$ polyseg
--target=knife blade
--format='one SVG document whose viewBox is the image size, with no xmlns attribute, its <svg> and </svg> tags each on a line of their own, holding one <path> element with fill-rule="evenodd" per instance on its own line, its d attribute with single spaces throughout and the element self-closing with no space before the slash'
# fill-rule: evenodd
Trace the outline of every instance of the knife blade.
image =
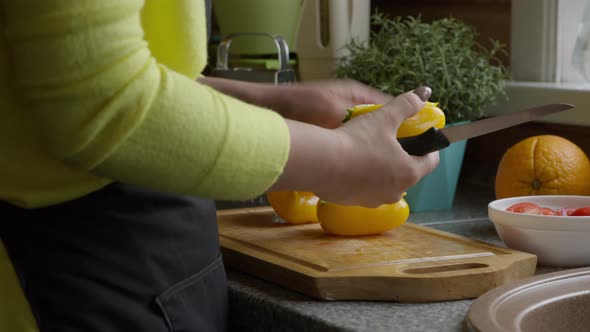
<svg viewBox="0 0 590 332">
<path fill-rule="evenodd" d="M 549 104 L 533 107 L 525 110 L 497 116 L 460 125 L 438 129 L 433 127 L 420 135 L 397 139 L 406 152 L 412 155 L 420 156 L 449 147 L 451 143 L 468 139 L 538 119 L 547 115 L 564 111 L 575 107 L 570 104 L 556 103 L 558 104 Z"/>
</svg>

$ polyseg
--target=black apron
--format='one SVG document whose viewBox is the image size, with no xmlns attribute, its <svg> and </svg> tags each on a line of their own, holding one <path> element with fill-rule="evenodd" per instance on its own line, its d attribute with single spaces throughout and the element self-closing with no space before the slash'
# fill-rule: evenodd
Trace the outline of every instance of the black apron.
<svg viewBox="0 0 590 332">
<path fill-rule="evenodd" d="M 116 183 L 80 199 L 49 207 L 31 210 L 22 209 L 0 202 L 0 235 L 12 260 L 41 331 L 78 332 L 140 332 L 165 332 L 224 331 L 227 325 L 228 297 L 225 272 L 220 255 L 214 201 L 158 193 Z"/>
</svg>

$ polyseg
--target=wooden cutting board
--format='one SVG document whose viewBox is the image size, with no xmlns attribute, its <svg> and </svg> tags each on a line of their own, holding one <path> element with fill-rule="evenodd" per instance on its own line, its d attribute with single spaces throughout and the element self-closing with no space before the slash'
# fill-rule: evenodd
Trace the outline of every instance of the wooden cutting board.
<svg viewBox="0 0 590 332">
<path fill-rule="evenodd" d="M 339 237 L 326 234 L 318 224 L 292 225 L 277 223 L 274 212 L 269 206 L 218 211 L 218 219 L 221 247 L 226 266 L 245 272 L 319 299 L 328 300 L 384 300 L 422 302 L 474 298 L 493 288 L 535 274 L 536 256 L 530 254 L 492 245 L 460 236 L 407 222 L 399 228 L 379 235 L 358 237 Z"/>
</svg>

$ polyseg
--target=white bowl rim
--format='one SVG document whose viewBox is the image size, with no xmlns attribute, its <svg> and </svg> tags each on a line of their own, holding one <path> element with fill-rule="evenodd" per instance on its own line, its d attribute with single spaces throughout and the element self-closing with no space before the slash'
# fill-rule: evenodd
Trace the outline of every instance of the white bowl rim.
<svg viewBox="0 0 590 332">
<path fill-rule="evenodd" d="M 562 195 L 536 195 L 534 196 L 521 196 L 494 200 L 488 204 L 488 213 L 489 219 L 494 223 L 514 227 L 540 230 L 563 231 L 590 231 L 590 216 L 554 216 L 536 215 L 512 212 L 504 210 L 509 206 L 520 202 L 529 202 L 553 208 L 562 207 L 572 207 L 577 208 L 585 206 L 590 206 L 590 196 Z M 564 204 L 569 201 L 575 201 L 580 203 L 573 205 Z"/>
</svg>

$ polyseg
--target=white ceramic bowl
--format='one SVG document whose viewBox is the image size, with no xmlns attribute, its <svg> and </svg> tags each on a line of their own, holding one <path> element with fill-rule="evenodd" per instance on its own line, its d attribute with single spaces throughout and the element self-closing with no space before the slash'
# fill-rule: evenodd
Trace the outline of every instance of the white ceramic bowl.
<svg viewBox="0 0 590 332">
<path fill-rule="evenodd" d="M 516 203 L 529 202 L 554 209 L 567 207 L 574 208 L 590 206 L 590 196 L 545 195 L 547 196 L 523 196 L 496 200 L 488 204 L 488 217 L 494 224 L 497 232 L 500 237 L 509 248 L 531 253 L 537 256 L 539 264 L 547 266 L 562 267 L 590 266 L 590 216 L 548 216 L 509 212 L 505 209 Z"/>
</svg>

